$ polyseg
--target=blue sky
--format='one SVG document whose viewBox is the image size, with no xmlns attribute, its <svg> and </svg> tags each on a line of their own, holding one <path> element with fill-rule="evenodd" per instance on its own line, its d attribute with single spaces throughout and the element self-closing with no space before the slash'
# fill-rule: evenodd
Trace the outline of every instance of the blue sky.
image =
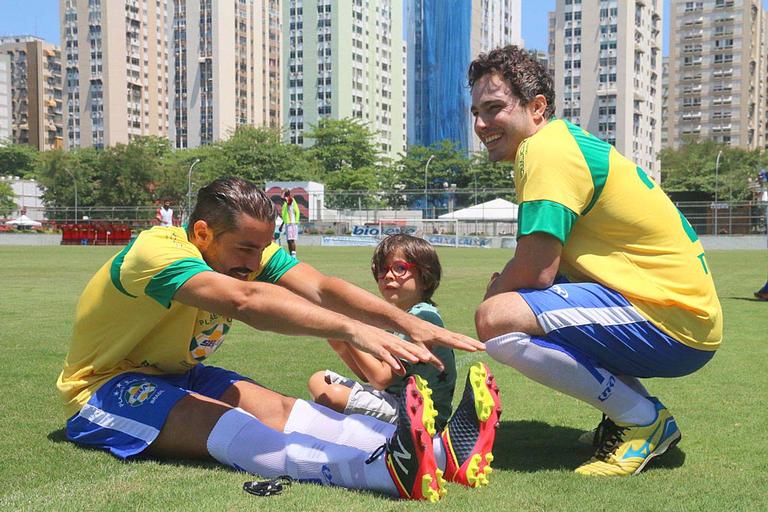
<svg viewBox="0 0 768 512">
<path fill-rule="evenodd" d="M 12 35 L 29 34 L 36 35 L 51 42 L 59 43 L 59 21 L 58 10 L 59 0 L 0 0 L 0 35 Z M 522 30 L 527 48 L 546 49 L 547 29 L 547 12 L 555 9 L 555 0 L 522 0 L 523 18 Z M 665 10 L 664 16 L 666 37 L 667 27 L 669 0 L 664 0 Z M 665 37 L 664 48 L 664 54 L 667 55 L 667 42 Z M 764 7 L 768 8 L 768 0 L 763 0 Z"/>
</svg>

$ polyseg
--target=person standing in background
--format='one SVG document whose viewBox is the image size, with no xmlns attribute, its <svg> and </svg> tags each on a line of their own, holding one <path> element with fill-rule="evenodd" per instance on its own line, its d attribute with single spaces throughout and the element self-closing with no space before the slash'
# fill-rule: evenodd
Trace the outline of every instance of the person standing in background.
<svg viewBox="0 0 768 512">
<path fill-rule="evenodd" d="M 157 220 L 159 221 L 159 225 L 164 226 L 173 226 L 173 210 L 170 206 L 170 201 L 166 200 L 161 207 L 157 212 Z"/>
<path fill-rule="evenodd" d="M 296 258 L 296 242 L 298 235 L 298 226 L 300 218 L 300 213 L 298 204 L 292 197 L 290 190 L 286 189 L 283 193 L 284 200 L 281 212 L 281 217 L 283 222 L 280 228 L 285 228 L 285 234 L 290 254 L 293 258 Z"/>
</svg>

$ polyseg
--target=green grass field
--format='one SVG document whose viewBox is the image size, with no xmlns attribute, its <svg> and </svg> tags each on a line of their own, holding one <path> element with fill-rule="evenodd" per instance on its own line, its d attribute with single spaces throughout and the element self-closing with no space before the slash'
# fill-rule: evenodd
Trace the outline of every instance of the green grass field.
<svg viewBox="0 0 768 512">
<path fill-rule="evenodd" d="M 716 357 L 702 370 L 686 378 L 648 381 L 649 388 L 661 398 L 676 416 L 684 437 L 678 448 L 651 464 L 643 474 L 629 479 L 590 479 L 574 474 L 571 470 L 590 455 L 588 448 L 577 445 L 576 436 L 597 424 L 600 414 L 573 399 L 528 381 L 510 368 L 490 362 L 500 384 L 504 409 L 495 450 L 494 472 L 489 487 L 471 491 L 451 484 L 447 497 L 437 505 L 399 502 L 371 494 L 309 485 L 295 485 L 281 496 L 259 499 L 240 490 L 248 476 L 213 464 L 183 461 L 122 463 L 103 452 L 81 449 L 65 441 L 62 428 L 65 421 L 53 386 L 67 349 L 76 299 L 90 276 L 117 249 L 96 247 L 0 247 L 0 349 L 6 357 L 0 375 L 0 510 L 276 510 L 358 510 L 368 512 L 390 510 L 532 510 L 551 511 L 768 510 L 768 450 L 766 439 L 768 380 L 768 304 L 752 300 L 752 291 L 763 284 L 768 264 L 765 251 L 709 252 L 708 258 L 718 286 L 726 321 L 725 343 Z M 252 376 L 263 384 L 287 394 L 307 398 L 305 381 L 313 371 L 327 368 L 344 370 L 323 340 L 287 337 L 257 332 L 241 324 L 234 327 L 223 347 L 207 362 Z M 440 252 L 446 275 L 435 297 L 449 329 L 474 335 L 473 313 L 482 296 L 489 274 L 503 265 L 510 253 L 501 250 L 447 249 Z M 375 290 L 368 268 L 370 248 L 299 248 L 302 259 L 323 271 Z M 461 379 L 471 362 L 489 357 L 461 353 L 457 358 Z"/>
</svg>

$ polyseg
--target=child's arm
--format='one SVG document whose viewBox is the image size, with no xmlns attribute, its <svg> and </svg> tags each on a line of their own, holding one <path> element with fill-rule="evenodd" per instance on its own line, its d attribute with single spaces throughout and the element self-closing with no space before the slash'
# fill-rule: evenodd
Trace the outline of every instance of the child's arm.
<svg viewBox="0 0 768 512">
<path fill-rule="evenodd" d="M 327 339 L 328 343 L 347 366 L 356 376 L 364 382 L 368 381 L 367 377 L 360 368 L 350 352 L 351 347 L 345 342 L 341 340 Z"/>
<path fill-rule="evenodd" d="M 375 358 L 353 347 L 349 346 L 349 353 L 354 360 L 358 367 L 364 375 L 370 385 L 379 390 L 384 390 L 391 384 L 395 377 L 395 373 Z"/>
<path fill-rule="evenodd" d="M 371 384 L 374 388 L 382 390 L 387 388 L 394 381 L 395 374 L 383 365 L 376 359 L 342 341 L 329 339 L 328 342 L 334 350 L 349 368 L 362 380 Z"/>
</svg>

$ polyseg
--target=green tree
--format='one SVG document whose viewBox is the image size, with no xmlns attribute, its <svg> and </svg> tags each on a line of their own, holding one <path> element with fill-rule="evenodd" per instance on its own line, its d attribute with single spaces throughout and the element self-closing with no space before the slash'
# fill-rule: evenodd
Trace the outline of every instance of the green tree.
<svg viewBox="0 0 768 512">
<path fill-rule="evenodd" d="M 91 148 L 71 150 L 67 152 L 60 150 L 41 152 L 36 172 L 39 184 L 43 188 L 42 199 L 47 208 L 72 208 L 75 203 L 75 181 L 77 184 L 78 203 L 82 206 L 94 206 L 94 194 L 98 185 L 97 178 L 97 171 L 99 164 L 99 151 Z M 56 218 L 55 214 L 49 217 Z"/>
<path fill-rule="evenodd" d="M 305 138 L 314 140 L 314 144 L 308 151 L 309 155 L 319 163 L 322 177 L 335 172 L 374 167 L 380 164 L 379 156 L 374 133 L 360 120 L 347 118 L 338 120 L 328 119 L 322 119 L 305 134 Z"/>
<path fill-rule="evenodd" d="M 460 179 L 460 187 L 472 192 L 467 194 L 469 205 L 479 204 L 500 197 L 512 201 L 517 200 L 514 191 L 514 165 L 509 162 L 490 162 L 486 150 L 472 154 L 469 171 Z"/>
<path fill-rule="evenodd" d="M 274 129 L 239 126 L 229 139 L 200 148 L 196 155 L 202 161 L 195 168 L 195 173 L 198 173 L 207 181 L 224 176 L 236 176 L 251 180 L 263 186 L 266 181 L 285 181 L 314 179 L 316 172 L 316 167 L 314 163 L 307 160 L 304 149 L 298 146 L 281 142 L 281 133 Z"/>
<path fill-rule="evenodd" d="M 397 175 L 397 182 L 392 188 L 403 190 L 407 198 L 407 203 L 412 207 L 424 208 L 424 193 L 427 193 L 429 207 L 438 206 L 445 202 L 446 186 L 455 184 L 459 188 L 463 187 L 470 168 L 470 161 L 462 150 L 452 141 L 446 140 L 428 147 L 416 145 L 408 147 L 405 154 L 400 158 Z M 399 206 L 400 196 L 394 195 L 394 204 L 390 206 Z"/>
<path fill-rule="evenodd" d="M 689 141 L 676 150 L 669 148 L 662 150 L 659 156 L 661 163 L 661 180 L 664 190 L 668 192 L 696 191 L 709 193 L 714 197 L 716 190 L 718 199 L 723 201 L 751 199 L 750 182 L 754 180 L 765 161 L 765 156 L 758 151 L 750 151 L 722 145 L 712 141 Z M 722 152 L 717 166 L 718 152 Z"/>
<path fill-rule="evenodd" d="M 10 184 L 6 182 L 0 182 L 0 217 L 8 217 L 13 211 L 17 210 L 18 207 L 14 200 L 15 195 Z"/>
<path fill-rule="evenodd" d="M 7 146 L 0 146 L 0 175 L 9 175 L 18 176 L 24 178 L 34 177 L 34 175 L 38 161 L 39 152 L 34 148 L 28 145 L 22 144 L 12 144 Z"/>
<path fill-rule="evenodd" d="M 104 206 L 134 206 L 151 205 L 154 201 L 152 194 L 152 185 L 160 173 L 160 158 L 154 154 L 153 150 L 142 141 L 133 141 L 128 144 L 119 144 L 102 150 L 99 156 L 99 164 L 96 178 L 98 182 L 98 187 L 95 192 L 95 200 L 97 205 Z"/>
<path fill-rule="evenodd" d="M 323 119 L 304 136 L 315 141 L 314 145 L 307 150 L 307 155 L 317 166 L 317 180 L 326 185 L 327 205 L 333 208 L 371 208 L 382 204 L 381 199 L 374 192 L 378 192 L 382 187 L 382 175 L 385 165 L 378 152 L 374 133 L 361 121 L 354 119 L 343 119 L 339 120 Z"/>
</svg>

